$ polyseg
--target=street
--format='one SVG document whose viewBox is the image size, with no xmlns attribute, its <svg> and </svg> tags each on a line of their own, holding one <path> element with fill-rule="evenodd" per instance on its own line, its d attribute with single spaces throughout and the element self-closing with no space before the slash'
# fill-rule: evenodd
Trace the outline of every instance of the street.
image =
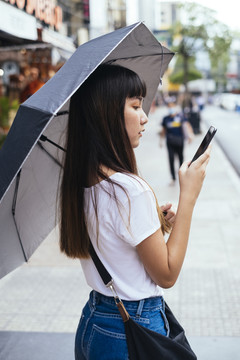
<svg viewBox="0 0 240 360">
<path fill-rule="evenodd" d="M 239 200 L 240 190 L 240 179 L 214 139 L 211 158 L 203 188 L 194 211 L 189 247 L 182 271 L 174 287 L 164 291 L 166 300 L 185 329 L 191 345 L 196 352 L 199 360 L 237 360 L 240 352 L 240 325 L 239 321 L 240 305 L 240 247 L 239 242 L 240 208 Z M 54 231 L 42 244 L 28 262 L 4 278 L 0 282 L 0 358 L 6 360 L 73 360 L 74 336 L 82 308 L 88 296 L 89 288 L 86 283 L 78 260 L 70 260 L 59 252 L 57 235 Z M 140 145 L 136 152 L 140 173 L 153 188 L 161 205 L 169 201 L 178 204 L 179 186 L 169 187 L 170 178 L 167 155 L 165 144 L 160 145 L 158 134 L 161 118 L 166 112 L 166 108 L 158 108 L 150 116 Z M 221 123 L 211 122 L 218 110 L 208 108 L 203 112 L 202 134 L 195 136 L 193 143 L 185 145 L 185 159 L 191 159 L 209 126 L 205 124 L 205 117 L 218 128 L 218 134 L 224 132 Z"/>
<path fill-rule="evenodd" d="M 206 107 L 202 115 L 203 121 L 210 126 L 212 125 L 218 128 L 216 135 L 216 139 L 226 155 L 240 177 L 240 156 L 239 158 L 240 148 L 239 138 L 240 134 L 240 113 L 235 111 L 225 110 L 219 107 L 211 105 Z"/>
</svg>

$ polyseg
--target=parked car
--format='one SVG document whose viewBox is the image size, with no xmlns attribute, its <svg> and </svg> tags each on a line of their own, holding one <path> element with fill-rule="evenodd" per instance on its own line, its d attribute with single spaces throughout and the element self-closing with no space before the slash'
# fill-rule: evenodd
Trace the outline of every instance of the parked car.
<svg viewBox="0 0 240 360">
<path fill-rule="evenodd" d="M 220 102 L 219 100 L 220 106 L 220 107 L 227 110 L 236 111 L 240 105 L 240 94 L 226 93 L 222 93 L 220 97 Z"/>
</svg>

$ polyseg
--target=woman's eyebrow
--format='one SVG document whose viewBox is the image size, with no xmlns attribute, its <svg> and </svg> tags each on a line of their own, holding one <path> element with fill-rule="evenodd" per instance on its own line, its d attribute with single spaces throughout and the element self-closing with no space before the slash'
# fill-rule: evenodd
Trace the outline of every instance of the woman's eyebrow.
<svg viewBox="0 0 240 360">
<path fill-rule="evenodd" d="M 139 96 L 137 96 L 133 98 L 136 99 L 140 101 L 141 103 L 143 101 L 143 97 Z"/>
<path fill-rule="evenodd" d="M 143 103 L 144 99 L 142 96 L 134 96 L 128 99 L 132 102 L 137 101 L 139 101 L 141 103 Z"/>
</svg>

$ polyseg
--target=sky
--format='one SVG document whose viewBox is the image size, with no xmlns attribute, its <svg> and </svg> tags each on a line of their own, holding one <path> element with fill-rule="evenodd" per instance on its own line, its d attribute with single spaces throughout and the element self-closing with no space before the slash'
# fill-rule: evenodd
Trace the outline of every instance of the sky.
<svg viewBox="0 0 240 360">
<path fill-rule="evenodd" d="M 236 30 L 240 31 L 240 4 L 239 0 L 185 0 L 189 2 L 194 2 L 214 10 L 217 11 L 215 15 L 218 20 L 224 23 L 232 30 Z M 128 5 L 129 15 L 129 19 L 128 24 L 134 23 L 140 19 L 136 19 L 136 7 L 139 0 L 126 0 Z M 164 0 L 162 1 L 168 1 L 177 2 L 178 0 Z M 178 1 L 181 2 L 185 2 L 182 0 Z M 154 0 L 160 2 L 161 0 Z M 145 18 L 140 20 L 146 20 Z"/>
<path fill-rule="evenodd" d="M 191 2 L 195 2 L 207 7 L 216 11 L 216 18 L 227 25 L 233 30 L 240 30 L 240 3 L 236 0 L 199 0 L 195 1 L 191 1 Z"/>
</svg>

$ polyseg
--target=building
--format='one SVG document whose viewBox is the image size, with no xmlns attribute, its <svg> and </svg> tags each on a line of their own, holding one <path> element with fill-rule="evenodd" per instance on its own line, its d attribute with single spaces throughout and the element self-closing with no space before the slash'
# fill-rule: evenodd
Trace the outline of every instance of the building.
<svg viewBox="0 0 240 360">
<path fill-rule="evenodd" d="M 126 15 L 127 26 L 136 23 L 140 21 L 144 22 L 147 27 L 151 30 L 154 30 L 155 26 L 155 19 L 154 15 L 156 7 L 156 0 L 150 0 L 146 1 L 142 0 L 126 0 L 127 17 Z"/>
<path fill-rule="evenodd" d="M 127 10 L 126 5 L 126 0 L 90 0 L 90 18 L 89 33 L 90 39 L 94 38 L 115 30 L 122 27 L 126 26 L 127 22 L 126 21 L 126 14 Z"/>
<path fill-rule="evenodd" d="M 230 56 L 230 60 L 228 66 L 226 77 L 227 77 L 227 90 L 231 92 L 233 92 L 240 93 L 240 42 L 240 38 L 235 37 L 237 38 L 234 38 L 231 47 Z"/>
<path fill-rule="evenodd" d="M 167 2 L 160 0 L 151 0 L 147 1 L 143 0 L 126 0 L 127 16 L 126 15 L 127 25 L 129 25 L 141 21 L 152 31 L 158 41 L 166 47 L 170 48 L 172 44 L 172 38 L 169 32 L 169 28 L 178 20 L 180 16 L 178 6 L 178 2 Z M 168 75 L 171 71 L 172 64 L 175 63 L 173 59 L 165 76 L 164 74 L 164 79 L 163 83 L 160 88 L 164 93 L 169 91 L 173 91 L 175 92 L 179 90 L 179 85 L 176 86 L 168 83 Z"/>
<path fill-rule="evenodd" d="M 169 30 L 170 27 L 179 20 L 180 15 L 178 7 L 179 2 L 167 2 L 158 0 L 156 3 L 155 20 L 155 29 L 158 30 Z"/>
<path fill-rule="evenodd" d="M 31 68 L 38 68 L 41 75 L 41 79 L 44 83 L 53 75 L 72 54 L 78 45 L 89 39 L 88 31 L 90 18 L 89 11 L 89 0 L 69 0 L 65 1 L 55 0 L 0 0 L 0 95 L 10 96 L 14 98 L 27 81 Z"/>
</svg>

